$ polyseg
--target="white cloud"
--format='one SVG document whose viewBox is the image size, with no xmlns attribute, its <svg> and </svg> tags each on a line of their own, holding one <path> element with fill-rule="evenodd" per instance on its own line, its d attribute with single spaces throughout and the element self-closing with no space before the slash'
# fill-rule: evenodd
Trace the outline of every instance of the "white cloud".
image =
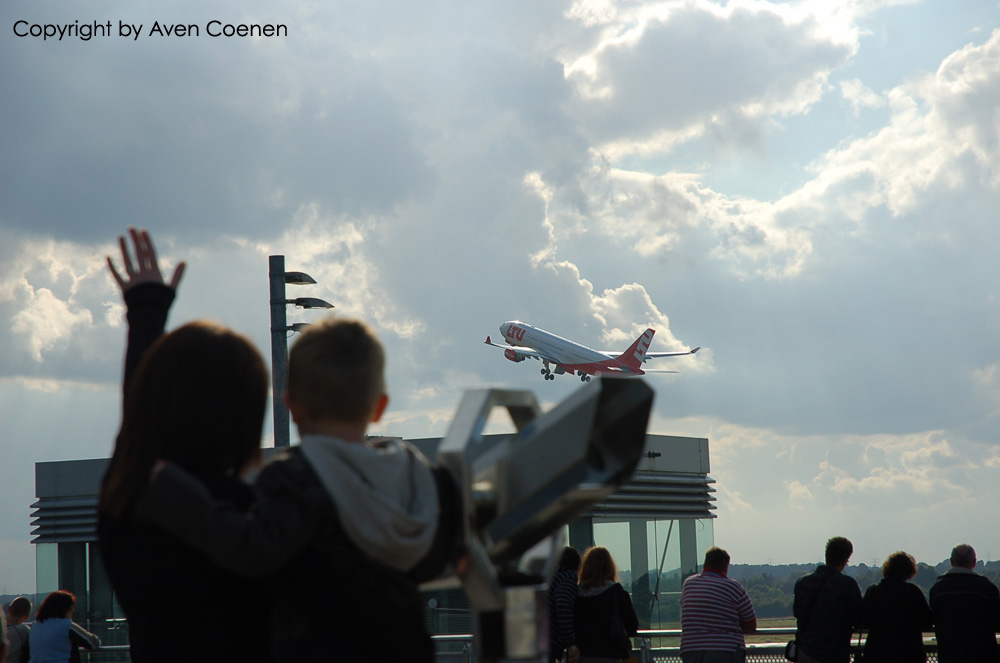
<svg viewBox="0 0 1000 663">
<path fill-rule="evenodd" d="M 968 499 L 970 494 L 967 484 L 969 475 L 976 473 L 978 463 L 964 455 L 977 450 L 965 447 L 960 455 L 940 431 L 908 436 L 853 436 L 826 443 L 830 449 L 837 449 L 836 453 L 829 453 L 816 467 L 816 474 L 808 484 L 798 484 L 797 488 L 806 490 L 813 495 L 819 494 L 860 506 L 878 501 L 877 510 L 914 509 L 926 504 Z"/>
<path fill-rule="evenodd" d="M 1000 56 L 1000 31 L 995 31 L 982 46 L 969 45 L 948 58 L 936 72 L 891 90 L 888 96 L 892 117 L 889 125 L 871 137 L 861 139 L 828 154 L 816 167 L 821 172 L 854 174 L 860 166 L 868 176 L 860 185 L 876 194 L 869 204 L 883 204 L 899 217 L 943 192 L 962 190 L 981 185 L 995 187 L 1000 181 L 1000 142 L 995 120 L 990 111 L 1000 97 L 1000 69 L 996 65 Z M 974 158 L 975 168 L 970 168 L 967 157 Z"/>
<path fill-rule="evenodd" d="M 646 141 L 668 148 L 677 142 L 670 135 L 698 136 L 714 125 L 769 115 L 802 114 L 822 96 L 831 70 L 842 65 L 858 49 L 858 32 L 853 23 L 855 9 L 851 4 L 807 3 L 792 5 L 762 2 L 735 2 L 724 5 L 701 1 L 639 4 L 614 13 L 595 11 L 595 4 L 577 5 L 573 16 L 586 16 L 585 24 L 603 23 L 598 42 L 584 52 L 564 55 L 567 78 L 579 93 L 578 117 L 602 148 L 617 155 L 646 151 Z"/>
<path fill-rule="evenodd" d="M 614 20 L 618 14 L 616 3 L 611 0 L 577 0 L 565 14 L 566 18 L 572 21 L 578 22 L 585 27 L 608 24 Z"/>
<path fill-rule="evenodd" d="M 372 321 L 380 327 L 404 338 L 414 338 L 425 329 L 425 323 L 419 319 L 401 312 L 389 294 L 380 274 L 378 259 L 371 247 L 365 245 L 365 236 L 380 220 L 374 217 L 353 218 L 332 216 L 315 203 L 301 207 L 295 219 L 295 225 L 277 242 L 288 247 L 289 253 L 300 267 L 336 294 L 336 314 L 364 318 Z"/>
<path fill-rule="evenodd" d="M 0 337 L 9 351 L 2 363 L 7 365 L 7 374 L 52 376 L 67 372 L 67 364 L 76 364 L 78 368 L 106 358 L 95 332 L 109 322 L 107 315 L 94 314 L 102 309 L 101 298 L 113 288 L 98 248 L 70 242 L 14 236 L 20 251 L 0 267 L 0 311 L 6 314 L 10 323 L 0 330 Z M 70 369 L 68 379 L 77 371 Z"/>
<path fill-rule="evenodd" d="M 720 501 L 724 502 L 727 512 L 738 518 L 740 513 L 748 514 L 752 514 L 756 511 L 751 503 L 745 499 L 739 491 L 734 491 L 725 486 L 718 486 L 718 490 L 720 497 Z"/>
<path fill-rule="evenodd" d="M 859 115 L 862 109 L 869 108 L 880 108 L 886 105 L 885 100 L 867 87 L 859 79 L 853 79 L 845 81 L 841 81 L 840 86 L 842 96 L 851 106 L 854 115 Z"/>
<path fill-rule="evenodd" d="M 13 318 L 11 330 L 17 334 L 22 334 L 26 336 L 33 360 L 39 362 L 43 360 L 43 352 L 69 339 L 79 328 L 89 326 L 94 321 L 91 312 L 82 310 L 75 311 L 65 302 L 55 297 L 50 289 L 44 288 L 36 290 L 27 289 L 27 304 Z"/>
<path fill-rule="evenodd" d="M 793 508 L 802 509 L 808 508 L 814 500 L 813 494 L 807 486 L 795 480 L 785 483 L 788 493 L 789 503 Z"/>
</svg>

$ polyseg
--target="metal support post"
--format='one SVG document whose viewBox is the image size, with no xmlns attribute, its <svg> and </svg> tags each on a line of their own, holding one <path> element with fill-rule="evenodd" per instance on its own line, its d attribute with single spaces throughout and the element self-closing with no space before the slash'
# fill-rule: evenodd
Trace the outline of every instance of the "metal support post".
<svg viewBox="0 0 1000 663">
<path fill-rule="evenodd" d="M 273 423 L 274 447 L 289 447 L 289 413 L 283 401 L 286 386 L 288 357 L 285 281 L 285 261 L 283 255 L 269 256 L 270 314 L 272 372 Z"/>
</svg>

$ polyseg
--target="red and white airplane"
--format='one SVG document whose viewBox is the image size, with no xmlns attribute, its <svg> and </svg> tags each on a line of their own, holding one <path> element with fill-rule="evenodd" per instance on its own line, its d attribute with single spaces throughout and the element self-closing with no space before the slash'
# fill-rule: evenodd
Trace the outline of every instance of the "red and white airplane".
<svg viewBox="0 0 1000 663">
<path fill-rule="evenodd" d="M 644 371 L 642 365 L 651 358 L 689 355 L 698 352 L 700 346 L 688 351 L 664 352 L 647 352 L 655 331 L 649 328 L 623 353 L 600 351 L 582 345 L 520 321 L 510 321 L 502 324 L 499 329 L 508 346 L 493 343 L 488 335 L 485 344 L 504 349 L 504 355 L 509 361 L 518 362 L 531 358 L 544 362 L 541 373 L 546 380 L 554 380 L 556 375 L 568 373 L 577 375 L 585 382 L 591 381 L 591 375 L 607 373 L 637 376 L 652 372 L 676 373 L 678 371 L 648 369 Z"/>
</svg>

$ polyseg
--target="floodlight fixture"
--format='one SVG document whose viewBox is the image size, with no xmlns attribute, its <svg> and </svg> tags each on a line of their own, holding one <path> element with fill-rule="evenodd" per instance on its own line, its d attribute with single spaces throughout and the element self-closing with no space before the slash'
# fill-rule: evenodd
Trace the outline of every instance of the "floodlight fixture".
<svg viewBox="0 0 1000 663">
<path fill-rule="evenodd" d="M 335 307 L 321 298 L 302 297 L 291 300 L 286 300 L 286 303 L 294 304 L 295 306 L 306 309 L 313 309 L 322 308 L 327 309 Z"/>
<path fill-rule="evenodd" d="M 286 284 L 297 285 L 309 285 L 317 283 L 311 276 L 303 272 L 285 272 L 284 280 Z"/>
<path fill-rule="evenodd" d="M 285 260 L 283 255 L 269 256 L 270 318 L 272 369 L 272 384 L 274 443 L 275 447 L 289 447 L 289 414 L 283 400 L 287 378 L 288 349 L 287 344 L 287 332 L 300 332 L 309 323 L 296 323 L 288 325 L 286 315 L 286 306 L 290 304 L 305 309 L 326 309 L 333 308 L 332 304 L 321 299 L 308 297 L 287 300 L 285 290 L 286 285 L 309 285 L 317 283 L 312 277 L 302 272 L 285 272 Z"/>
</svg>

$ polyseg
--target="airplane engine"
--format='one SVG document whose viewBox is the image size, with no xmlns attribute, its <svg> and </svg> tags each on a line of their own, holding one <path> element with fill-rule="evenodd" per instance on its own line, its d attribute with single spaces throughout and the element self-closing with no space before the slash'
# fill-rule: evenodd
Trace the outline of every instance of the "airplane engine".
<svg viewBox="0 0 1000 663">
<path fill-rule="evenodd" d="M 516 363 L 524 361 L 527 357 L 512 349 L 506 349 L 504 352 L 504 356 L 509 360 Z"/>
</svg>

